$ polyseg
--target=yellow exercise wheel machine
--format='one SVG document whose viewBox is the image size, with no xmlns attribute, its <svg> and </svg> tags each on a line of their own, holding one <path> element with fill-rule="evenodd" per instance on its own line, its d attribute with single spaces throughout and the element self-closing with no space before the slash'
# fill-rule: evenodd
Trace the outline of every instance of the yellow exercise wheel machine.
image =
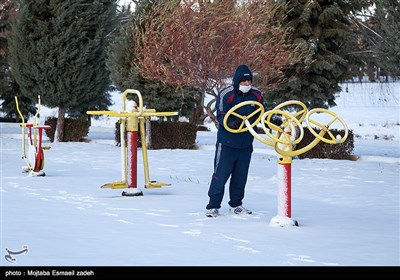
<svg viewBox="0 0 400 280">
<path fill-rule="evenodd" d="M 238 104 L 230 109 L 224 118 L 224 128 L 233 133 L 240 133 L 248 131 L 259 141 L 274 148 L 277 154 L 278 168 L 278 212 L 277 216 L 273 217 L 270 222 L 270 226 L 288 226 L 286 225 L 298 226 L 298 222 L 292 219 L 291 214 L 291 168 L 292 158 L 308 151 L 315 147 L 321 141 L 331 144 L 337 144 L 342 143 L 348 138 L 348 129 L 344 121 L 332 111 L 322 108 L 316 108 L 308 111 L 306 105 L 299 101 L 291 100 L 280 104 L 270 111 L 264 112 L 264 108 L 261 103 L 254 101 L 248 101 Z M 304 134 L 304 130 L 301 124 L 305 120 L 306 126 L 315 137 L 313 141 L 301 149 L 296 150 L 296 146 L 303 138 Z M 240 115 L 235 111 L 242 106 L 257 106 L 253 113 L 247 116 Z M 241 125 L 236 130 L 227 126 L 228 118 L 232 115 L 242 120 Z M 267 138 L 263 137 L 255 131 L 253 127 L 260 123 Z M 335 135 L 328 129 L 333 126 L 337 126 L 342 128 L 343 133 Z M 283 121 L 279 127 L 271 122 L 275 115 L 280 117 Z M 248 120 L 258 114 L 257 120 L 252 123 Z M 319 134 L 314 130 L 320 129 Z"/>
</svg>

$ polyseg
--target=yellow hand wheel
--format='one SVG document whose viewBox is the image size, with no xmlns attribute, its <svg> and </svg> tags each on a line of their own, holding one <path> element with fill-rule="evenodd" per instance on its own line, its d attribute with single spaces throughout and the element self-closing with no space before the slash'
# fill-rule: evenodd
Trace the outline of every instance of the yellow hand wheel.
<svg viewBox="0 0 400 280">
<path fill-rule="evenodd" d="M 284 102 L 276 106 L 273 110 L 277 110 L 288 111 L 290 112 L 292 116 L 297 118 L 300 124 L 306 117 L 307 113 L 307 108 L 305 104 L 299 101 L 295 100 L 290 100 L 285 102 Z M 291 111 L 297 111 L 293 113 Z M 300 106 L 300 110 L 299 108 Z"/>
<path fill-rule="evenodd" d="M 248 130 L 247 126 L 245 124 L 245 120 L 247 120 L 251 118 L 257 114 L 259 114 L 259 117 L 252 123 L 249 125 L 252 127 L 256 126 L 259 122 L 263 113 L 264 113 L 264 107 L 260 102 L 254 101 L 245 101 L 236 105 L 229 110 L 226 114 L 223 120 L 223 124 L 225 129 L 230 132 L 233 133 L 239 133 L 244 132 Z M 242 119 L 242 121 L 238 129 L 233 129 L 228 126 L 227 121 L 228 119 L 231 115 L 235 116 L 241 119 Z M 249 106 L 252 105 L 259 107 L 256 109 L 250 114 L 246 116 L 243 116 L 235 111 L 244 106 Z"/>
<path fill-rule="evenodd" d="M 347 126 L 343 120 L 337 115 L 333 112 L 329 110 L 322 108 L 316 108 L 309 111 L 306 118 L 307 126 L 311 133 L 317 138 L 322 141 L 326 143 L 333 144 L 343 143 L 347 139 L 348 135 L 348 130 Z M 311 116 L 316 113 L 326 113 L 334 117 L 325 125 L 322 124 L 311 118 Z M 329 127 L 337 121 L 340 123 L 345 131 L 345 135 L 343 137 L 339 134 L 335 136 L 329 131 Z M 320 128 L 321 128 L 321 132 L 318 134 L 311 125 L 312 124 Z M 330 137 L 324 137 L 326 133 Z"/>
<path fill-rule="evenodd" d="M 296 116 L 284 111 L 277 109 L 272 110 L 268 111 L 263 114 L 261 120 L 261 125 L 266 135 L 267 135 L 276 142 L 287 145 L 291 144 L 295 144 L 299 143 L 302 139 L 304 135 L 304 131 L 299 120 L 296 117 Z M 282 125 L 278 126 L 272 123 L 271 124 L 271 119 L 274 114 L 282 115 L 284 118 Z M 299 127 L 300 133 L 298 137 L 297 136 L 296 126 Z M 276 133 L 271 133 L 267 126 L 273 131 Z"/>
</svg>

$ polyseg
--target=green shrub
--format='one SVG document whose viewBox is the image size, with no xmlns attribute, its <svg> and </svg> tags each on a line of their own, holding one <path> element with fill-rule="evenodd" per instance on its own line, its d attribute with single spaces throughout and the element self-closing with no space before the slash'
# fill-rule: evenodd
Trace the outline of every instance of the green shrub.
<svg viewBox="0 0 400 280">
<path fill-rule="evenodd" d="M 197 132 L 197 126 L 193 124 L 186 122 L 151 122 L 151 149 L 193 149 L 195 145 L 196 136 Z"/>
<path fill-rule="evenodd" d="M 0 122 L 16 123 L 20 120 L 15 119 L 17 118 L 7 117 L 0 117 Z"/>
<path fill-rule="evenodd" d="M 195 149 L 195 144 L 197 132 L 197 126 L 186 122 L 155 121 L 151 121 L 151 145 L 148 145 L 147 149 Z M 116 145 L 120 146 L 120 123 L 116 121 L 115 128 L 115 139 Z M 139 130 L 138 135 L 138 147 L 141 147 L 140 132 Z"/>
<path fill-rule="evenodd" d="M 351 160 L 355 157 L 352 154 L 354 147 L 354 135 L 352 130 L 349 130 L 347 139 L 343 143 L 337 144 L 329 144 L 321 141 L 312 149 L 298 156 L 300 159 L 309 158 L 318 158 L 339 159 Z M 303 148 L 310 144 L 316 137 L 311 133 L 307 127 L 303 127 L 304 131 L 304 136 L 300 143 L 296 144 L 295 151 Z M 338 134 L 344 136 L 344 130 L 330 129 L 334 136 Z M 317 134 L 322 130 L 318 129 L 314 129 Z M 328 134 L 324 136 L 329 137 Z"/>
<path fill-rule="evenodd" d="M 63 142 L 78 142 L 85 141 L 85 137 L 87 136 L 89 131 L 90 125 L 89 121 L 85 119 L 77 119 L 65 118 L 64 127 L 64 137 Z M 44 131 L 51 142 L 54 142 L 55 132 L 56 127 L 57 123 L 57 118 L 53 117 L 50 117 L 45 120 L 45 125 L 50 125 L 52 128 Z"/>
</svg>

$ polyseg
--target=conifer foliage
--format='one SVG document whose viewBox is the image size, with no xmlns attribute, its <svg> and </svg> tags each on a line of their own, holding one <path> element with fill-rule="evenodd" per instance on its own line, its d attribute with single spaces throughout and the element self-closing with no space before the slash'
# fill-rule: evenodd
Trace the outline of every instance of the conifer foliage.
<svg viewBox="0 0 400 280">
<path fill-rule="evenodd" d="M 375 36 L 376 44 L 374 49 L 377 59 L 383 67 L 387 73 L 393 76 L 400 76 L 400 6 L 400 2 L 397 0 L 378 0 L 376 3 L 376 16 L 375 21 L 377 33 Z"/>
<path fill-rule="evenodd" d="M 267 96 L 267 100 L 271 107 L 284 101 L 292 99 L 300 100 L 305 103 L 309 108 L 320 107 L 327 108 L 335 105 L 335 93 L 340 92 L 340 87 L 338 83 L 342 80 L 347 70 L 347 62 L 342 54 L 343 47 L 348 37 L 349 27 L 348 15 L 355 7 L 352 1 L 336 1 L 326 0 L 318 1 L 280 0 L 275 2 L 278 8 L 275 15 L 278 21 L 285 25 L 287 29 L 293 30 L 293 42 L 302 42 L 308 45 L 310 50 L 309 56 L 296 66 L 303 71 L 297 77 L 273 91 Z"/>
<path fill-rule="evenodd" d="M 24 96 L 36 101 L 39 94 L 43 104 L 51 108 L 58 107 L 57 140 L 63 142 L 63 134 L 65 113 L 70 112 L 74 115 L 83 115 L 87 109 L 105 109 L 111 102 L 108 91 L 110 83 L 109 73 L 105 65 L 107 37 L 114 25 L 116 10 L 116 0 L 19 0 L 19 14 L 13 26 L 9 42 L 11 56 L 10 63 L 12 67 L 12 72 Z"/>
<path fill-rule="evenodd" d="M 16 1 L 10 0 L 0 0 L 0 95 L 1 103 L 0 109 L 6 118 L 15 119 L 20 119 L 16 108 L 14 96 L 19 95 L 19 87 L 12 76 L 8 60 L 9 56 L 9 52 L 7 39 L 10 33 L 12 20 L 17 16 Z M 36 109 L 31 99 L 24 97 L 19 98 L 20 109 L 26 118 L 36 112 Z"/>
</svg>

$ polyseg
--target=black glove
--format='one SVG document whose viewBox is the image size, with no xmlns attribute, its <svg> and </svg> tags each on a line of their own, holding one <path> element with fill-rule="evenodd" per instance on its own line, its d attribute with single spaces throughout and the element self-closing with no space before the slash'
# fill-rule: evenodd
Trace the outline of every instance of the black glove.
<svg viewBox="0 0 400 280">
<path fill-rule="evenodd" d="M 240 126 L 242 122 L 242 120 L 234 120 L 236 121 L 232 121 L 228 123 L 228 127 L 232 129 L 238 129 Z"/>
<path fill-rule="evenodd" d="M 275 116 L 272 116 L 269 122 L 272 124 L 276 125 L 277 126 L 281 126 L 283 122 L 282 122 L 281 118 L 274 115 Z M 265 124 L 266 128 L 270 130 L 271 132 L 271 128 L 266 122 Z"/>
<path fill-rule="evenodd" d="M 281 126 L 283 122 L 281 118 L 282 117 L 274 116 L 273 116 L 270 121 L 271 123 L 277 126 Z"/>
</svg>

